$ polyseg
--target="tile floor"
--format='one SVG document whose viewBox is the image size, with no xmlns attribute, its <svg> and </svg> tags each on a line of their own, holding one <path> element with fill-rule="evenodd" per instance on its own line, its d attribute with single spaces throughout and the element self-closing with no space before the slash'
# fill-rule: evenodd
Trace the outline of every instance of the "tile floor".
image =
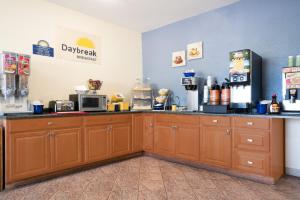
<svg viewBox="0 0 300 200">
<path fill-rule="evenodd" d="M 18 188 L 10 190 L 0 193 L 0 200 L 14 200 L 23 199 L 34 200 L 55 199 L 59 200 L 70 199 L 74 200 L 81 199 L 94 199 L 125 200 L 129 199 L 150 200 L 187 200 L 191 199 L 196 200 L 205 200 L 226 199 L 231 200 L 235 199 L 248 200 L 248 199 L 259 200 L 300 199 L 300 179 L 292 177 L 285 177 L 276 185 L 266 185 L 217 173 L 160 160 L 145 156 L 143 156 L 81 172 Z"/>
</svg>

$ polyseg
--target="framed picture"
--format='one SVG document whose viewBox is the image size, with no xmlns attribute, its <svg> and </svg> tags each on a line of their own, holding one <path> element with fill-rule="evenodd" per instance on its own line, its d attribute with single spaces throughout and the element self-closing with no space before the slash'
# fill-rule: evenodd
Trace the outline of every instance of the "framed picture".
<svg viewBox="0 0 300 200">
<path fill-rule="evenodd" d="M 186 64 L 186 52 L 184 51 L 176 51 L 178 52 L 173 52 L 172 55 L 172 67 L 174 67 L 185 66 Z"/>
<path fill-rule="evenodd" d="M 202 41 L 200 42 L 192 43 L 187 45 L 187 56 L 188 60 L 198 59 L 203 57 L 203 43 Z"/>
</svg>

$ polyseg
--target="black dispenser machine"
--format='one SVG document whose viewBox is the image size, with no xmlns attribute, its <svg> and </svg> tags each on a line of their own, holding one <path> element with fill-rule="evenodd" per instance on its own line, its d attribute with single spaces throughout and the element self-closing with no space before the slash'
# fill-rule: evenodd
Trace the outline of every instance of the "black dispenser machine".
<svg viewBox="0 0 300 200">
<path fill-rule="evenodd" d="M 262 91 L 262 58 L 258 55 L 252 51 L 248 49 L 243 49 L 245 50 L 241 50 L 230 52 L 230 67 L 229 76 L 231 88 L 231 92 L 230 109 L 236 112 L 250 112 L 255 105 L 260 100 Z"/>
</svg>

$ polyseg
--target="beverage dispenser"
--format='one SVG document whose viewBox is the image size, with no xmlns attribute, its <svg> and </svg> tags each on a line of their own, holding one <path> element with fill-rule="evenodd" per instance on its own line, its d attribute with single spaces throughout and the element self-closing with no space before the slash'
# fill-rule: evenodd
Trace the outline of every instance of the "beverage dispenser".
<svg viewBox="0 0 300 200">
<path fill-rule="evenodd" d="M 184 86 L 187 93 L 187 109 L 190 111 L 198 111 L 199 109 L 199 101 L 201 97 L 200 96 L 199 90 L 200 78 L 198 77 L 185 77 L 181 78 L 181 85 L 183 85 Z"/>
<path fill-rule="evenodd" d="M 261 98 L 262 84 L 262 58 L 258 55 L 252 51 L 247 49 L 231 52 L 230 53 L 230 63 L 229 78 L 231 87 L 231 91 L 230 108 L 237 112 L 241 111 L 242 112 L 249 112 L 253 107 Z"/>
<path fill-rule="evenodd" d="M 282 71 L 282 96 L 283 102 L 282 100 L 283 110 L 286 111 L 300 111 L 300 67 L 284 67 Z"/>
<path fill-rule="evenodd" d="M 20 55 L 16 53 L 3 51 L 4 52 L 0 52 L 0 86 L 1 90 L 0 95 L 0 114 L 11 113 L 15 113 L 28 112 L 28 95 L 29 91 L 28 86 L 28 82 L 30 67 L 30 56 L 26 55 Z"/>
</svg>

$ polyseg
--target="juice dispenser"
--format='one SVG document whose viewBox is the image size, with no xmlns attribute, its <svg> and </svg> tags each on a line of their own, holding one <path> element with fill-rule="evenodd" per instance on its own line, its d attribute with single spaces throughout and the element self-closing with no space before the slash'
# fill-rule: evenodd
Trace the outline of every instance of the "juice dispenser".
<svg viewBox="0 0 300 200">
<path fill-rule="evenodd" d="M 252 51 L 248 49 L 236 51 L 230 53 L 230 63 L 229 76 L 230 80 L 231 90 L 230 108 L 237 112 L 241 111 L 242 112 L 249 112 L 256 104 L 260 100 L 262 91 L 262 58 L 258 55 Z"/>
<path fill-rule="evenodd" d="M 300 96 L 299 98 L 300 90 L 300 67 L 286 67 L 282 69 L 282 96 L 283 102 L 282 100 L 283 110 L 286 111 L 294 111 L 299 112 L 300 110 Z"/>
</svg>

